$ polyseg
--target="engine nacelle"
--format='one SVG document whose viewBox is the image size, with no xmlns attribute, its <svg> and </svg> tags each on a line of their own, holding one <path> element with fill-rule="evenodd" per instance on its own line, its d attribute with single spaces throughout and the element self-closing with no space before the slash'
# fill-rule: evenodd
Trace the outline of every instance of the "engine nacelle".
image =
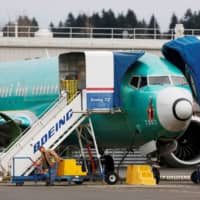
<svg viewBox="0 0 200 200">
<path fill-rule="evenodd" d="M 173 167 L 187 167 L 194 166 L 200 163 L 200 131 L 199 133 L 200 127 L 200 117 L 196 116 L 194 116 L 193 115 L 192 120 L 188 128 L 184 134 L 179 138 L 177 140 L 177 146 L 176 150 L 169 154 L 165 156 L 163 156 L 164 160 L 164 161 L 168 166 Z"/>
<path fill-rule="evenodd" d="M 21 132 L 21 129 L 17 123 L 8 116 L 6 114 L 2 113 L 0 113 L 1 120 L 2 120 L 0 124 L 0 148 L 4 148 L 8 146 Z"/>
</svg>

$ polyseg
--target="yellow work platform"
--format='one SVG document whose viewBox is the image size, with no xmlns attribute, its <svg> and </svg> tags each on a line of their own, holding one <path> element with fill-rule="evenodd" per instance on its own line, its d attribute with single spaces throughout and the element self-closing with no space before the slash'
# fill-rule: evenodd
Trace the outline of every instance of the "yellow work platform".
<svg viewBox="0 0 200 200">
<path fill-rule="evenodd" d="M 65 160 L 61 160 L 58 166 L 57 172 L 57 176 L 86 176 L 87 174 L 86 172 L 82 171 L 82 167 L 81 165 L 77 165 L 76 160 L 74 159 L 63 159 Z"/>
<path fill-rule="evenodd" d="M 128 165 L 126 175 L 126 183 L 129 184 L 134 184 L 151 185 L 156 185 L 156 181 L 153 174 L 152 169 L 150 165 Z"/>
</svg>

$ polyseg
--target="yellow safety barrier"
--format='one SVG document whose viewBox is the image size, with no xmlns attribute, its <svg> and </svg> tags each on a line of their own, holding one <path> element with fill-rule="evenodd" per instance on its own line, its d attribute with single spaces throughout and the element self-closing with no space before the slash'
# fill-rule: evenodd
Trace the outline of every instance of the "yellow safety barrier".
<svg viewBox="0 0 200 200">
<path fill-rule="evenodd" d="M 61 84 L 61 90 L 65 90 L 67 93 L 67 100 L 69 101 L 73 100 L 73 97 L 74 99 L 76 92 L 77 94 L 78 88 L 78 80 L 61 80 L 60 86 Z"/>
<path fill-rule="evenodd" d="M 76 164 L 76 160 L 74 159 L 64 159 L 66 160 L 61 160 L 58 167 L 57 172 L 57 176 L 74 176 L 72 175 L 77 176 L 86 176 L 87 174 L 86 172 L 82 171 L 82 167 L 81 166 Z"/>
<path fill-rule="evenodd" d="M 153 173 L 151 167 L 152 166 L 146 165 L 128 165 L 126 175 L 126 183 L 129 184 L 134 184 L 151 185 L 156 185 L 156 181 L 153 175 Z"/>
</svg>

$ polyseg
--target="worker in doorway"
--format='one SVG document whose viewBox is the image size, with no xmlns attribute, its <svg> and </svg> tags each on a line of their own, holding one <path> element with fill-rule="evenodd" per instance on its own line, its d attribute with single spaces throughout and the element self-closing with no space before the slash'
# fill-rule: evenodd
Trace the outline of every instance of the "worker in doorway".
<svg viewBox="0 0 200 200">
<path fill-rule="evenodd" d="M 41 146 L 40 145 L 39 150 L 41 154 L 41 155 L 38 161 L 37 160 L 37 164 L 42 166 L 44 170 L 45 169 L 48 169 L 48 179 L 46 183 L 46 185 L 54 185 L 54 183 L 58 166 L 58 162 L 59 163 L 61 159 L 58 154 L 54 151 L 53 150 L 45 149 L 45 147 Z"/>
</svg>

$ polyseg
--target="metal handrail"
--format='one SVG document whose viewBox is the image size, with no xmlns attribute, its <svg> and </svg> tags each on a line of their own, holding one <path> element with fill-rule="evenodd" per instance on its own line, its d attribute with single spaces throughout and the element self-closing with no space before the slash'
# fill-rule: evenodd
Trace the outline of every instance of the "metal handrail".
<svg viewBox="0 0 200 200">
<path fill-rule="evenodd" d="M 27 128 L 20 133 L 5 149 L 2 149 L 4 150 L 0 153 L 6 153 L 11 147 L 15 145 L 18 140 L 31 128 L 29 127 Z M 39 119 L 37 120 L 30 126 L 32 126 L 37 123 L 39 122 L 37 121 L 41 119 L 40 118 L 46 113 L 54 106 L 55 106 L 57 102 L 60 102 L 58 101 L 62 98 L 59 97 L 55 99 L 42 113 L 38 118 Z"/>
<path fill-rule="evenodd" d="M 57 104 L 61 102 L 62 101 L 66 101 L 66 105 L 70 105 L 68 104 L 71 103 L 80 93 L 78 90 L 68 101 L 68 103 L 66 97 L 64 97 L 60 96 L 53 101 L 43 112 L 38 118 L 38 120 L 37 120 L 31 125 L 32 126 L 27 128 L 19 135 L 4 149 L 3 150 L 1 153 L 6 153 L 11 147 L 15 145 L 18 140 L 24 135 L 25 135 L 27 131 L 41 120 L 41 117 L 45 116 L 43 115 L 45 114 L 52 109 L 57 106 Z"/>
<path fill-rule="evenodd" d="M 60 38 L 58 37 L 65 38 L 107 38 L 134 39 L 170 39 L 174 38 L 175 33 L 175 29 L 170 29 L 164 32 L 157 28 L 129 28 L 131 27 L 123 28 L 110 28 L 104 27 L 106 28 L 100 27 L 71 27 L 45 28 L 41 28 L 34 26 L 24 26 L 11 25 L 2 27 L 0 27 L 0 37 L 45 37 Z M 184 32 L 185 35 L 200 35 L 200 29 L 185 29 Z"/>
</svg>

